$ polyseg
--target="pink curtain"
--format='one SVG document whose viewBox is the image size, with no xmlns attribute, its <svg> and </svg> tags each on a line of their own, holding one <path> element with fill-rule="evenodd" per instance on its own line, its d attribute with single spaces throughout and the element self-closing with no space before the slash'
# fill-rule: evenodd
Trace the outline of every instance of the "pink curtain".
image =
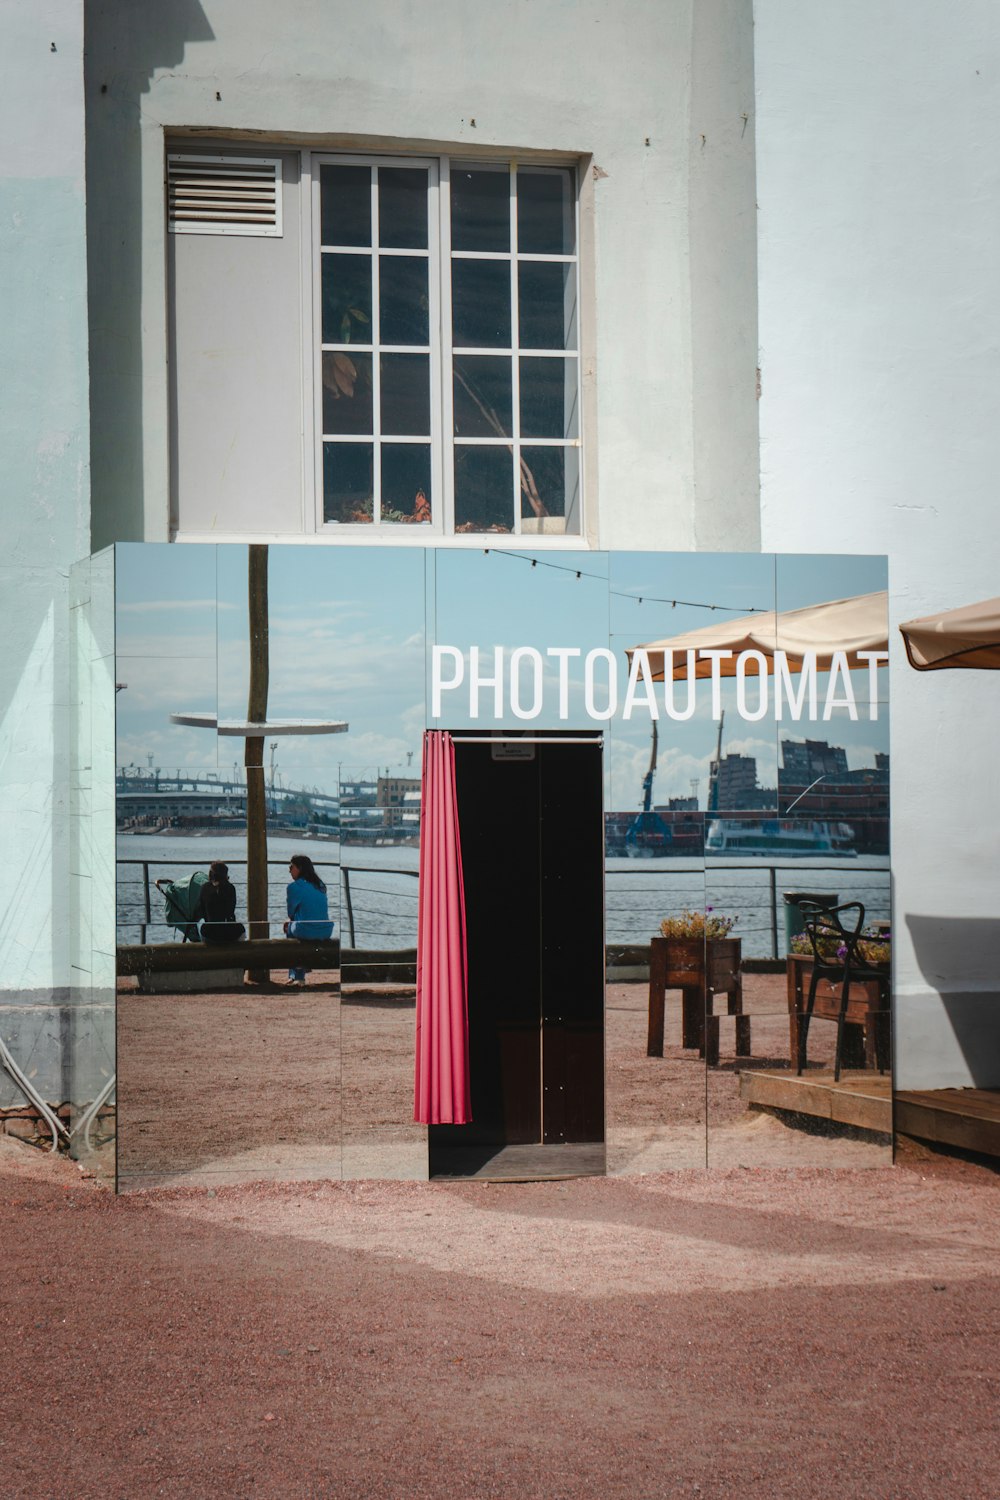
<svg viewBox="0 0 1000 1500">
<path fill-rule="evenodd" d="M 415 1120 L 424 1124 L 463 1124 L 471 1121 L 468 1043 L 466 922 L 455 774 L 455 746 L 449 733 L 430 730 L 424 735 L 420 839 L 416 1009 Z"/>
</svg>

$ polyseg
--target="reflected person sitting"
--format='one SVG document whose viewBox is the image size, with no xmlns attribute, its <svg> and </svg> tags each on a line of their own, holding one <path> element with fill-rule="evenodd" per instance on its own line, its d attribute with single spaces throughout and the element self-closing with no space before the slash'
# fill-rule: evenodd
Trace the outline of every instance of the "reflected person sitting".
<svg viewBox="0 0 1000 1500">
<path fill-rule="evenodd" d="M 315 869 L 309 856 L 296 854 L 290 859 L 289 868 L 292 879 L 286 890 L 288 919 L 284 924 L 284 932 L 289 939 L 317 940 L 330 939 L 334 926 L 330 919 L 325 885 Z M 290 987 L 302 987 L 307 970 L 303 967 L 290 967 L 286 984 Z"/>
<path fill-rule="evenodd" d="M 229 879 L 228 865 L 221 861 L 214 861 L 209 865 L 208 880 L 202 887 L 199 900 L 198 915 L 201 919 L 201 938 L 208 944 L 233 942 L 242 939 L 245 934 L 245 927 L 236 920 L 236 891 Z"/>
</svg>

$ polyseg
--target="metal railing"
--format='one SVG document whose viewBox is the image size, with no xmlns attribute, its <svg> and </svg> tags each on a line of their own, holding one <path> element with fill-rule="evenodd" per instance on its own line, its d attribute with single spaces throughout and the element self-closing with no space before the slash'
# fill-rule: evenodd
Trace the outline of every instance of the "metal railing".
<svg viewBox="0 0 1000 1500">
<path fill-rule="evenodd" d="M 740 915 L 733 935 L 743 937 L 745 956 L 778 959 L 783 953 L 780 888 L 839 889 L 840 899 L 863 899 L 870 919 L 889 917 L 889 871 L 885 866 L 852 861 L 835 866 L 753 865 L 717 862 L 682 870 L 670 868 L 670 861 L 659 862 L 653 870 L 645 860 L 605 873 L 607 941 L 642 944 L 657 932 L 660 919 L 688 905 L 696 910 L 708 905 L 721 913 Z M 331 900 L 331 917 L 340 921 L 350 947 L 355 949 L 359 930 L 365 945 L 411 947 L 415 942 L 417 914 L 417 871 L 411 868 L 350 865 L 316 861 L 316 867 L 334 882 L 339 870 L 340 908 Z M 153 915 L 151 869 L 191 871 L 203 867 L 203 861 L 158 859 L 119 859 L 119 872 L 130 867 L 142 873 L 136 881 L 119 885 L 119 925 L 137 929 L 144 944 L 150 928 L 169 924 Z M 268 867 L 282 870 L 282 879 L 270 882 L 269 921 L 280 923 L 284 918 L 285 860 L 268 860 Z M 246 868 L 245 858 L 228 861 L 232 869 Z"/>
<path fill-rule="evenodd" d="M 141 889 L 138 898 L 128 896 L 123 910 L 120 884 L 119 887 L 119 926 L 138 927 L 140 943 L 147 943 L 149 927 L 170 926 L 164 918 L 156 919 L 153 914 L 151 888 L 155 889 L 155 877 L 150 874 L 151 868 L 175 873 L 181 871 L 189 872 L 204 868 L 204 861 L 159 858 L 149 859 L 122 858 L 117 861 L 118 871 L 130 867 L 141 871 Z M 398 902 L 401 892 L 384 890 L 370 886 L 352 891 L 351 875 L 400 876 L 417 881 L 417 870 L 392 867 L 349 866 L 330 861 L 315 860 L 314 867 L 319 871 L 338 872 L 343 896 L 343 915 L 350 948 L 356 947 L 355 893 L 365 897 L 384 896 Z M 284 910 L 271 904 L 270 895 L 272 885 L 279 886 L 284 895 L 284 879 L 272 882 L 269 877 L 269 923 L 284 921 Z M 287 872 L 287 859 L 267 861 L 268 870 L 275 868 Z M 229 869 L 246 868 L 246 859 L 227 859 Z M 414 933 L 416 922 L 416 890 L 412 895 Z M 339 913 L 331 908 L 331 918 L 337 920 Z M 376 910 L 363 915 L 379 916 Z"/>
<path fill-rule="evenodd" d="M 659 861 L 653 871 L 643 859 L 606 874 L 606 925 L 608 941 L 641 944 L 657 933 L 660 919 L 688 907 L 694 910 L 712 909 L 719 914 L 739 917 L 732 936 L 743 938 L 743 957 L 780 959 L 784 953 L 783 891 L 838 892 L 839 900 L 861 899 L 866 907 L 866 921 L 890 916 L 890 875 L 888 867 L 855 860 L 819 865 L 778 864 L 712 861 L 685 870 L 670 870 L 670 860 Z"/>
</svg>

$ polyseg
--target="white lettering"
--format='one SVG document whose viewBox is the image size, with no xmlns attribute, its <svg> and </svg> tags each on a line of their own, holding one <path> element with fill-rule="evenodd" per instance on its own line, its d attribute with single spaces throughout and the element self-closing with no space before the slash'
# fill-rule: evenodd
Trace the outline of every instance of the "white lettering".
<svg viewBox="0 0 1000 1500">
<path fill-rule="evenodd" d="M 493 687 L 494 693 L 494 718 L 501 721 L 503 714 L 503 694 L 504 648 L 499 646 L 494 648 L 494 673 L 491 678 L 480 675 L 480 653 L 478 647 L 472 646 L 469 653 L 469 667 L 470 717 L 475 720 L 479 715 L 479 695 L 481 689 Z"/>
<path fill-rule="evenodd" d="M 541 713 L 543 696 L 543 662 L 541 654 L 535 647 L 518 647 L 511 653 L 510 664 L 510 703 L 512 714 L 520 719 L 529 720 L 536 718 Z M 530 709 L 523 709 L 521 701 L 520 667 L 522 660 L 530 660 L 533 670 L 533 699 Z"/>
<path fill-rule="evenodd" d="M 638 647 L 632 651 L 622 703 L 619 699 L 621 678 L 616 652 L 598 647 L 585 654 L 578 647 L 469 647 L 467 655 L 455 645 L 432 645 L 430 721 L 442 719 L 445 695 L 468 683 L 468 715 L 474 721 L 482 717 L 502 723 L 505 713 L 521 721 L 537 720 L 546 710 L 546 694 L 553 692 L 558 681 L 558 718 L 565 723 L 570 717 L 571 662 L 582 657 L 583 709 L 587 717 L 605 723 L 620 714 L 626 722 L 647 712 L 653 722 L 663 715 L 674 721 L 692 720 L 698 710 L 698 658 L 710 662 L 711 717 L 718 722 L 722 713 L 723 675 L 735 676 L 735 711 L 746 721 L 759 722 L 772 713 L 775 720 L 830 720 L 839 710 L 856 722 L 859 717 L 858 687 L 851 675 L 867 666 L 869 718 L 875 722 L 880 715 L 878 670 L 888 661 L 888 651 L 832 652 L 828 663 L 809 650 L 800 657 L 775 649 L 772 660 L 767 650 L 686 649 L 684 668 L 674 664 L 680 652 L 663 651 L 663 695 L 659 699 L 649 649 Z M 822 715 L 818 712 L 819 671 L 827 677 Z M 757 698 L 753 698 L 747 680 L 757 677 Z M 557 663 L 553 673 L 547 659 Z M 686 694 L 678 685 L 686 680 Z"/>
<path fill-rule="evenodd" d="M 721 701 L 721 661 L 733 657 L 732 650 L 708 649 L 701 649 L 698 654 L 700 658 L 711 660 L 712 702 L 712 718 L 716 721 L 720 720 L 722 712 Z"/>
<path fill-rule="evenodd" d="M 464 676 L 464 659 L 461 651 L 455 647 L 434 645 L 432 649 L 432 707 L 431 718 L 436 719 L 441 718 L 441 691 L 454 689 L 462 683 Z M 450 681 L 443 680 L 441 673 L 441 663 L 446 656 L 454 663 L 455 671 Z"/>
<path fill-rule="evenodd" d="M 878 678 L 877 673 L 878 666 L 883 663 L 887 663 L 889 659 L 889 651 L 857 651 L 858 660 L 868 661 L 869 679 L 869 714 L 870 720 L 875 721 L 879 716 Z"/>
<path fill-rule="evenodd" d="M 817 717 L 816 653 L 812 651 L 803 653 L 799 675 L 799 691 L 795 692 L 786 652 L 779 649 L 774 652 L 775 674 L 775 718 L 780 721 L 784 716 L 784 699 L 786 695 L 791 718 L 799 721 L 808 692 L 809 709 L 807 718 L 814 721 Z"/>
<path fill-rule="evenodd" d="M 598 720 L 610 720 L 617 710 L 618 687 L 617 674 L 617 658 L 611 650 L 606 648 L 595 648 L 588 653 L 584 665 L 584 688 L 585 710 L 590 718 Z M 594 700 L 594 669 L 598 660 L 606 661 L 608 669 L 608 701 L 606 709 L 599 711 Z"/>
<path fill-rule="evenodd" d="M 687 701 L 683 712 L 675 706 L 673 669 L 674 652 L 670 650 L 664 653 L 664 704 L 667 715 L 672 719 L 680 721 L 689 719 L 694 715 L 696 707 L 696 682 L 695 651 L 689 648 L 686 652 L 686 669 Z"/>
<path fill-rule="evenodd" d="M 744 719 L 752 722 L 762 719 L 768 711 L 768 660 L 762 651 L 750 648 L 740 653 L 736 665 L 736 693 L 737 713 Z M 750 662 L 756 663 L 756 674 L 759 685 L 758 706 L 751 712 L 746 700 L 746 685 L 747 667 Z"/>
<path fill-rule="evenodd" d="M 850 718 L 856 722 L 858 718 L 855 697 L 847 663 L 847 657 L 845 651 L 835 651 L 832 655 L 829 680 L 823 714 L 823 720 L 830 720 L 835 708 L 847 708 Z M 836 690 L 838 679 L 842 682 L 844 692 L 842 697 L 837 697 Z"/>
<path fill-rule="evenodd" d="M 633 709 L 636 705 L 648 707 L 650 719 L 659 719 L 659 712 L 655 697 L 648 655 L 645 649 L 639 648 L 634 651 L 630 668 L 623 712 L 623 717 L 626 721 L 631 718 Z M 638 696 L 637 691 L 641 681 L 642 696 Z"/>
<path fill-rule="evenodd" d="M 546 654 L 550 657 L 557 658 L 559 665 L 559 715 L 561 721 L 569 718 L 569 675 L 568 662 L 571 657 L 578 657 L 582 654 L 579 648 L 563 647 L 549 647 Z"/>
</svg>

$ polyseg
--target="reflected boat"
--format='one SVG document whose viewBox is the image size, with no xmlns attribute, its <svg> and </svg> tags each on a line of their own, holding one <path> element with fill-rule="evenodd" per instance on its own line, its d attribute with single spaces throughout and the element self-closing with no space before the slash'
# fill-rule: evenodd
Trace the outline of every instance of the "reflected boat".
<svg viewBox="0 0 1000 1500">
<path fill-rule="evenodd" d="M 854 830 L 849 824 L 824 820 L 712 818 L 706 825 L 705 854 L 712 857 L 727 856 L 732 857 L 769 858 L 776 861 L 786 858 L 820 857 L 842 859 L 857 859 L 857 851 L 854 847 Z"/>
</svg>

